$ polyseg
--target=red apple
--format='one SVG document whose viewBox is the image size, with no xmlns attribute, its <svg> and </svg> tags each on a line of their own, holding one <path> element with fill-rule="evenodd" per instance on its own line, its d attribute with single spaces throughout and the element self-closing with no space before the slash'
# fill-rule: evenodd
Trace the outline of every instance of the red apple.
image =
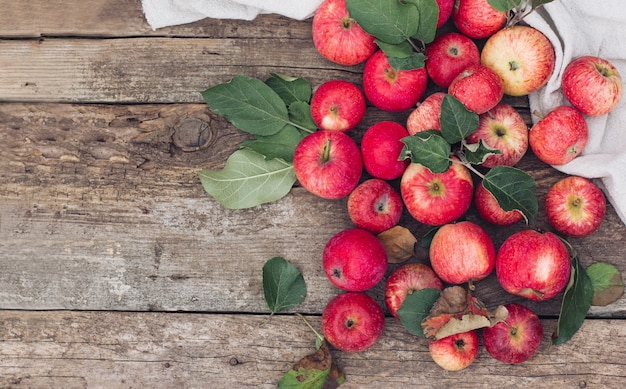
<svg viewBox="0 0 626 389">
<path fill-rule="evenodd" d="M 418 132 L 432 129 L 441 131 L 440 121 L 441 111 L 441 104 L 446 94 L 443 92 L 435 92 L 426 97 L 409 115 L 407 119 L 407 130 L 410 136 Z"/>
<path fill-rule="evenodd" d="M 623 93 L 623 82 L 620 73 L 612 63 L 605 59 L 594 56 L 584 56 L 576 59 L 569 63 L 563 73 L 562 78 L 562 90 L 565 96 L 570 103 L 584 114 L 591 116 L 596 116 L 603 115 L 613 110 L 621 100 Z"/>
<path fill-rule="evenodd" d="M 500 206 L 495 196 L 485 188 L 482 183 L 476 185 L 476 189 L 474 195 L 474 202 L 477 210 L 482 219 L 492 224 L 502 226 L 507 226 L 515 224 L 523 219 L 523 215 L 519 210 L 506 211 Z"/>
<path fill-rule="evenodd" d="M 588 127 L 584 116 L 575 108 L 568 106 L 558 106 L 547 114 L 531 127 L 529 134 L 529 146 L 538 158 L 545 163 L 553 165 L 562 165 L 568 163 L 581 153 L 586 145 L 588 140 Z"/>
<path fill-rule="evenodd" d="M 494 154 L 487 156 L 482 165 L 486 167 L 492 168 L 499 165 L 510 166 L 516 165 L 522 158 L 525 154 L 528 148 L 528 134 L 529 130 L 524 120 L 518 111 L 510 105 L 503 103 L 499 103 L 498 105 L 485 113 L 479 115 L 479 127 L 471 134 L 467 138 L 468 143 L 478 143 L 481 138 L 486 145 L 499 150 L 501 154 Z"/>
<path fill-rule="evenodd" d="M 432 267 L 435 273 L 445 282 L 452 284 L 480 281 L 489 275 L 495 267 L 496 253 L 495 247 L 490 237 L 484 229 L 477 224 L 467 221 L 463 221 L 444 225 L 434 235 L 429 248 L 429 255 Z"/>
<path fill-rule="evenodd" d="M 385 248 L 375 235 L 362 229 L 356 228 L 351 228 L 340 231 L 327 242 L 323 251 L 322 260 L 323 268 L 331 283 L 342 290 L 351 291 L 364 291 L 371 288 L 380 282 L 384 276 L 387 268 L 387 258 Z"/>
<path fill-rule="evenodd" d="M 331 80 L 325 82 L 318 87 L 311 98 L 310 109 L 313 120 L 318 127 L 323 130 L 345 132 L 357 126 L 365 115 L 366 107 L 365 97 L 359 88 L 354 84 L 348 81 L 340 80 Z"/>
<path fill-rule="evenodd" d="M 507 12 L 495 10 L 486 0 L 456 0 L 452 13 L 452 18 L 455 25 L 460 32 L 469 37 L 475 39 L 487 38 L 502 28 L 503 28 L 507 20 Z"/>
<path fill-rule="evenodd" d="M 496 106 L 501 100 L 504 94 L 502 80 L 495 72 L 486 66 L 480 64 L 470 65 L 470 66 L 459 73 L 451 82 L 448 89 L 448 93 L 452 95 L 462 102 L 468 110 L 481 114 L 488 111 Z"/>
<path fill-rule="evenodd" d="M 483 341 L 486 351 L 498 361 L 511 364 L 518 364 L 527 361 L 538 351 L 543 339 L 543 330 L 541 322 L 538 316 L 530 309 L 520 304 L 514 303 L 504 305 L 508 312 L 507 319 L 492 326 L 483 329 Z"/>
<path fill-rule="evenodd" d="M 479 338 L 476 330 L 471 330 L 453 335 L 434 341 L 430 341 L 429 346 L 429 352 L 434 362 L 442 368 L 449 371 L 458 371 L 467 367 L 473 363 L 477 356 L 479 351 Z"/>
<path fill-rule="evenodd" d="M 481 52 L 481 63 L 495 71 L 503 79 L 504 93 L 513 96 L 524 96 L 537 90 L 546 84 L 553 72 L 556 58 L 553 46 L 549 39 L 537 29 L 523 25 L 516 25 L 512 27 L 501 29 L 490 37 L 485 44 Z"/>
<path fill-rule="evenodd" d="M 365 95 L 370 102 L 379 109 L 395 112 L 399 111 L 403 111 L 415 106 L 424 94 L 427 86 L 428 80 L 427 72 L 424 67 L 410 70 L 397 70 L 391 67 L 388 62 L 387 57 L 383 51 L 379 50 L 370 57 L 366 62 L 363 71 L 363 87 Z"/>
<path fill-rule="evenodd" d="M 296 177 L 302 186 L 310 192 L 320 197 L 328 199 L 338 199 L 346 196 L 358 185 L 362 171 L 362 160 L 360 151 L 355 141 L 343 132 L 317 131 L 304 137 L 296 147 L 294 151 L 293 166 Z"/>
<path fill-rule="evenodd" d="M 578 176 L 569 176 L 560 180 L 549 189 L 545 199 L 545 209 L 547 220 L 555 230 L 563 234 L 574 237 L 584 237 L 590 235 L 598 229 L 603 221 L 606 210 L 606 199 L 601 189 L 588 179 Z"/>
<path fill-rule="evenodd" d="M 515 233 L 507 238 L 501 246 L 496 256 L 496 274 L 500 284 L 506 292 L 532 300 L 538 301 L 551 299 L 563 291 L 570 279 L 571 267 L 571 260 L 567 247 L 558 237 L 550 232 L 541 233 L 531 229 L 527 229 Z"/>
<path fill-rule="evenodd" d="M 436 27 L 439 28 L 443 26 L 448 20 L 452 14 L 452 10 L 454 6 L 455 0 L 436 0 L 438 5 L 439 9 L 438 19 Z"/>
<path fill-rule="evenodd" d="M 410 163 L 401 178 L 400 191 L 406 208 L 415 219 L 422 223 L 435 226 L 446 224 L 458 219 L 466 212 L 472 202 L 473 184 L 471 173 L 467 168 L 459 163 L 452 163 L 451 167 L 444 173 L 434 173 L 426 167 L 418 163 Z"/>
<path fill-rule="evenodd" d="M 408 159 L 398 160 L 405 144 L 400 140 L 409 135 L 407 129 L 400 124 L 392 121 L 383 121 L 375 124 L 368 128 L 364 134 L 361 141 L 361 151 L 364 168 L 371 176 L 386 180 L 392 180 L 400 177 L 410 162 Z"/>
<path fill-rule="evenodd" d="M 430 267 L 421 263 L 412 263 L 398 267 L 391 273 L 387 279 L 385 291 L 385 299 L 386 305 L 389 311 L 394 317 L 399 318 L 397 311 L 401 306 L 406 297 L 416 291 L 428 288 L 443 290 L 443 285 L 440 279 Z"/>
<path fill-rule="evenodd" d="M 373 298 L 366 294 L 359 292 L 349 292 L 335 296 L 327 305 L 322 314 L 322 331 L 326 340 L 337 349 L 347 352 L 362 352 L 372 347 L 383 335 L 385 319 L 383 310 Z"/>
<path fill-rule="evenodd" d="M 424 53 L 426 56 L 425 65 L 429 76 L 432 81 L 440 87 L 447 88 L 455 77 L 462 71 L 471 65 L 480 63 L 480 52 L 475 42 L 467 36 L 454 32 L 449 32 L 438 36 L 427 46 Z"/>
<path fill-rule="evenodd" d="M 355 65 L 364 62 L 368 58 L 377 50 L 377 46 L 375 42 L 375 37 L 365 32 L 350 16 L 347 10 L 345 0 L 325 0 L 317 9 L 312 21 L 312 35 L 314 46 L 323 57 L 333 62 L 343 65 Z"/>
<path fill-rule="evenodd" d="M 404 208 L 401 196 L 388 182 L 381 179 L 373 178 L 360 183 L 348 196 L 347 208 L 349 217 L 355 226 L 368 231 L 374 234 L 378 234 L 398 224 Z"/>
</svg>

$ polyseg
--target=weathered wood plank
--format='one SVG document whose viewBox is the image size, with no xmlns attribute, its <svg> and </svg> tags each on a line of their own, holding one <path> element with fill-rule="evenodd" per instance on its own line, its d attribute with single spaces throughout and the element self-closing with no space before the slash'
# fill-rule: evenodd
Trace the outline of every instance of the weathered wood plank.
<svg viewBox="0 0 626 389">
<path fill-rule="evenodd" d="M 51 36 L 112 37 L 162 36 L 228 37 L 287 38 L 310 39 L 311 34 L 310 21 L 298 21 L 275 15 L 260 15 L 253 21 L 218 19 L 205 19 L 198 22 L 152 30 L 143 14 L 140 1 L 132 0 L 100 0 L 87 2 L 79 0 L 30 0 L 27 7 L 18 1 L 0 0 L 0 6 L 3 11 L 0 15 L 0 36 L 16 38 Z"/>
<path fill-rule="evenodd" d="M 326 279 L 319 264 L 323 246 L 333 233 L 351 226 L 343 201 L 320 200 L 297 187 L 281 201 L 249 210 L 233 211 L 225 209 L 204 193 L 196 174 L 203 168 L 219 169 L 244 135 L 210 113 L 204 105 L 132 105 L 0 104 L 0 262 L 4 271 L 0 274 L 0 307 L 12 309 L 151 310 L 266 312 L 262 296 L 261 269 L 265 260 L 278 255 L 293 261 L 305 275 L 310 293 L 301 311 L 319 314 L 327 301 L 337 292 Z M 626 273 L 626 229 L 611 207 L 600 230 L 590 237 L 572 241 L 585 265 L 602 260 L 613 264 Z M 540 197 L 561 175 L 529 154 L 520 165 L 537 178 Z M 491 305 L 510 301 L 493 276 L 478 285 L 478 295 Z M 606 308 L 593 308 L 591 316 L 626 317 L 626 298 Z M 555 315 L 560 307 L 558 299 L 534 307 L 542 315 Z M 429 230 L 405 214 L 401 222 L 419 236 Z M 513 230 L 486 226 L 498 246 Z M 354 134 L 357 139 L 368 125 L 382 118 L 383 112 L 373 111 Z M 414 260 L 427 261 L 427 254 L 420 247 Z M 383 284 L 371 291 L 382 303 Z M 542 213 L 535 227 L 548 228 Z M 480 223 L 475 211 L 471 210 L 466 217 Z"/>
<path fill-rule="evenodd" d="M 314 335 L 300 319 L 294 316 L 282 316 L 230 315 L 94 312 L 30 312 L 6 311 L 0 313 L 0 386 L 13 388 L 50 387 L 79 388 L 125 388 L 148 387 L 160 388 L 251 387 L 274 388 L 282 375 L 300 358 L 314 351 Z M 396 319 L 387 319 L 385 332 L 381 340 L 371 350 L 356 354 L 333 351 L 339 365 L 348 376 L 344 388 L 362 388 L 449 387 L 587 387 L 622 388 L 625 384 L 623 354 L 626 326 L 616 320 L 588 320 L 570 342 L 549 348 L 549 337 L 554 328 L 554 320 L 544 320 L 544 338 L 539 353 L 526 363 L 519 365 L 502 364 L 490 357 L 482 347 L 477 360 L 468 368 L 459 372 L 445 372 L 431 361 L 426 341 L 414 337 L 404 330 Z M 320 317 L 308 317 L 314 328 L 320 328 Z"/>
<path fill-rule="evenodd" d="M 91 102 L 202 102 L 200 91 L 221 82 L 225 82 L 237 74 L 244 74 L 255 77 L 266 78 L 272 71 L 306 78 L 319 84 L 323 79 L 342 78 L 357 82 L 360 78 L 359 68 L 352 69 L 333 66 L 318 55 L 310 40 L 296 39 L 278 39 L 274 40 L 247 38 L 242 39 L 150 38 L 96 40 L 92 39 L 52 39 L 0 41 L 0 99 L 6 101 Z M 267 53 L 278 53 L 272 57 Z"/>
<path fill-rule="evenodd" d="M 314 87 L 330 79 L 344 79 L 361 86 L 363 65 L 347 66 L 336 65 L 322 58 L 314 47 L 310 38 L 282 38 L 268 39 L 252 37 L 224 38 L 186 38 L 140 37 L 132 39 L 95 39 L 53 38 L 0 40 L 0 102 L 70 102 L 95 103 L 202 103 L 201 91 L 217 84 L 229 81 L 233 76 L 241 74 L 264 79 L 271 73 L 280 73 L 307 79 Z M 518 107 L 528 107 L 528 99 L 507 97 L 503 101 Z M 428 93 L 440 89 L 432 83 Z"/>
</svg>

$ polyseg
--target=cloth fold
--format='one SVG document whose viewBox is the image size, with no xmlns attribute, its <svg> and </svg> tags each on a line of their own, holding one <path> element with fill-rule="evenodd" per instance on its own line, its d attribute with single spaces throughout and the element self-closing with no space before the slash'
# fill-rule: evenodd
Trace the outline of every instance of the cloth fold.
<svg viewBox="0 0 626 389">
<path fill-rule="evenodd" d="M 561 91 L 562 74 L 566 66 L 578 56 L 593 55 L 612 61 L 626 81 L 626 14 L 623 10 L 623 0 L 605 0 L 593 2 L 586 0 L 554 0 L 527 16 L 524 21 L 542 32 L 551 40 L 556 52 L 555 70 L 545 87 L 529 95 L 531 112 L 538 111 L 545 114 L 555 107 L 568 104 Z M 553 167 L 558 170 L 571 175 L 577 175 L 592 179 L 602 188 L 622 220 L 626 225 L 626 98 L 624 98 L 613 112 L 599 117 L 586 117 L 589 128 L 589 138 L 587 146 L 581 155 L 568 164 Z M 218 18 L 251 20 L 263 13 L 274 13 L 301 20 L 311 17 L 323 0 L 141 0 L 146 19 L 153 29 L 192 22 L 205 18 Z M 539 117 L 533 116 L 533 121 L 537 121 Z"/>
<path fill-rule="evenodd" d="M 206 18 L 252 20 L 260 14 L 269 13 L 279 14 L 294 19 L 303 20 L 311 16 L 323 0 L 298 0 L 294 1 L 276 0 L 142 0 L 142 6 L 147 21 L 153 29 L 194 22 Z"/>
<path fill-rule="evenodd" d="M 585 0 L 556 0 L 543 6 L 525 18 L 526 23 L 544 33 L 550 40 L 555 48 L 556 56 L 555 70 L 548 82 L 542 89 L 529 95 L 531 112 L 538 111 L 545 114 L 559 105 L 569 105 L 560 88 L 564 69 L 573 59 L 585 55 L 591 55 L 603 58 L 614 64 L 622 76 L 626 81 L 626 12 L 622 11 L 623 0 L 604 0 L 591 3 Z M 594 180 L 602 189 L 622 220 L 626 225 L 626 98 L 623 98 L 617 107 L 606 115 L 586 118 L 589 129 L 589 140 L 583 152 L 571 162 L 554 168 L 567 174 L 582 176 Z M 540 119 L 533 114 L 533 121 Z"/>
</svg>

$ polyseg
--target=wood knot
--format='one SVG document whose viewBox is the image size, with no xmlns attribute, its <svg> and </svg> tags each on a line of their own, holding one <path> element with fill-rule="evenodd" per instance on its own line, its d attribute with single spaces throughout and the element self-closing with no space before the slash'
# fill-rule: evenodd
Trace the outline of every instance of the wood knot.
<svg viewBox="0 0 626 389">
<path fill-rule="evenodd" d="M 172 136 L 173 143 L 183 151 L 188 152 L 198 151 L 206 148 L 209 146 L 211 139 L 211 132 L 209 127 L 209 123 L 198 118 L 188 117 L 176 124 L 174 133 Z"/>
</svg>

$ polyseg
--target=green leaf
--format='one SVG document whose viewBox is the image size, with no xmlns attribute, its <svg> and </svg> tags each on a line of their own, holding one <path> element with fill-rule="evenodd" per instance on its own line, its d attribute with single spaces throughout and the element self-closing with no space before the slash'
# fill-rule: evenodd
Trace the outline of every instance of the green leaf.
<svg viewBox="0 0 626 389">
<path fill-rule="evenodd" d="M 480 138 L 478 143 L 472 144 L 465 144 L 465 149 L 466 149 L 464 153 L 467 160 L 469 162 L 476 165 L 478 164 L 482 164 L 489 155 L 497 154 L 501 154 L 500 150 L 491 147 L 486 144 L 482 138 Z"/>
<path fill-rule="evenodd" d="M 495 9 L 499 11 L 504 12 L 511 10 L 512 10 L 516 7 L 519 7 L 523 0 L 488 0 L 489 5 L 490 5 Z"/>
<path fill-rule="evenodd" d="M 375 42 L 379 48 L 383 51 L 388 58 L 388 60 L 395 58 L 403 59 L 411 57 L 414 53 L 414 49 L 408 41 L 403 41 L 397 44 L 392 44 L 376 39 Z"/>
<path fill-rule="evenodd" d="M 410 158 L 413 163 L 419 163 L 427 167 L 434 173 L 442 173 L 448 170 L 452 162 L 450 158 L 451 148 L 450 144 L 442 137 L 439 131 L 434 130 L 420 131 L 411 136 L 406 137 L 400 140 L 405 144 L 401 152 L 400 159 Z"/>
<path fill-rule="evenodd" d="M 439 14 L 439 7 L 436 0 L 404 0 L 404 3 L 415 5 L 419 13 L 419 23 L 417 32 L 411 37 L 421 41 L 425 44 L 431 43 L 434 40 L 436 33 Z"/>
<path fill-rule="evenodd" d="M 249 139 L 242 141 L 241 146 L 253 150 L 269 159 L 279 158 L 290 163 L 293 161 L 293 157 L 294 151 L 297 145 L 307 134 L 307 133 L 294 127 L 295 126 L 288 125 L 276 134 L 268 136 L 258 136 L 253 139 Z"/>
<path fill-rule="evenodd" d="M 572 257 L 572 275 L 563 297 L 560 313 L 557 324 L 557 328 L 552 338 L 552 344 L 556 345 L 561 344 L 569 340 L 581 327 L 590 308 L 593 295 L 593 287 L 590 279 L 584 268 L 580 265 L 578 257 Z"/>
<path fill-rule="evenodd" d="M 436 226 L 427 231 L 422 237 L 420 242 L 421 246 L 425 248 L 429 248 L 436 233 L 441 227 L 442 226 Z"/>
<path fill-rule="evenodd" d="M 533 10 L 545 4 L 551 3 L 551 2 L 555 0 L 532 0 L 532 8 Z"/>
<path fill-rule="evenodd" d="M 442 136 L 452 145 L 463 140 L 477 129 L 479 124 L 479 116 L 475 113 L 467 109 L 462 102 L 450 94 L 446 94 L 443 99 L 441 105 L 440 123 Z"/>
<path fill-rule="evenodd" d="M 586 271 L 591 281 L 594 293 L 591 305 L 598 306 L 605 306 L 614 302 L 624 294 L 624 284 L 621 273 L 616 267 L 610 264 L 601 262 L 597 262 L 589 266 Z"/>
<path fill-rule="evenodd" d="M 423 53 L 419 53 L 414 52 L 410 56 L 406 58 L 402 58 L 388 57 L 388 61 L 391 67 L 397 70 L 410 70 L 422 68 L 425 66 L 425 61 L 426 57 Z"/>
<path fill-rule="evenodd" d="M 279 159 L 266 160 L 263 155 L 249 149 L 242 149 L 234 152 L 228 159 L 224 167 L 221 171 L 204 170 L 199 173 L 199 177 L 206 192 L 227 208 L 234 209 L 249 208 L 261 204 L 275 201 L 285 196 L 290 190 L 296 180 L 292 164 Z"/>
<path fill-rule="evenodd" d="M 281 130 L 289 121 L 288 110 L 280 96 L 265 83 L 257 79 L 241 75 L 237 75 L 228 82 L 211 87 L 201 93 L 208 106 L 217 114 L 223 116 L 236 127 L 243 131 L 256 135 L 261 135 L 265 136 L 274 134 Z"/>
<path fill-rule="evenodd" d="M 304 279 L 300 271 L 291 263 L 281 257 L 274 257 L 267 261 L 263 267 L 263 286 L 265 299 L 272 314 L 287 310 L 292 308 L 304 301 L 307 291 Z"/>
<path fill-rule="evenodd" d="M 411 4 L 406 4 L 396 0 L 346 0 L 346 4 L 350 17 L 354 18 L 362 29 L 379 39 L 385 42 L 393 44 L 398 44 L 409 39 L 416 34 L 419 23 L 419 13 L 416 7 Z"/>
<path fill-rule="evenodd" d="M 493 194 L 501 208 L 507 211 L 517 210 L 521 212 L 526 220 L 527 224 L 532 224 L 536 218 L 538 211 L 538 205 L 535 180 L 527 173 L 514 167 L 506 166 L 496 166 L 489 171 L 485 176 L 483 180 L 483 185 L 489 192 Z"/>
<path fill-rule="evenodd" d="M 300 367 L 297 371 L 293 369 L 287 372 L 281 379 L 278 384 L 278 389 L 322 389 L 328 378 L 331 368 L 330 366 L 327 370 L 311 369 L 305 369 L 304 367 Z"/>
<path fill-rule="evenodd" d="M 289 105 L 288 109 L 290 120 L 293 124 L 300 127 L 313 132 L 317 130 L 317 126 L 313 120 L 312 117 L 309 103 L 302 101 L 296 101 Z"/>
<path fill-rule="evenodd" d="M 440 290 L 433 288 L 426 288 L 424 289 L 418 290 L 406 296 L 397 312 L 403 326 L 412 334 L 425 338 L 424 331 L 421 324 L 425 318 L 429 315 L 430 311 L 441 293 Z"/>
<path fill-rule="evenodd" d="M 309 103 L 312 95 L 312 88 L 310 83 L 306 79 L 293 77 L 277 73 L 270 73 L 271 77 L 266 80 L 265 83 L 278 94 L 287 106 L 297 101 Z"/>
</svg>

